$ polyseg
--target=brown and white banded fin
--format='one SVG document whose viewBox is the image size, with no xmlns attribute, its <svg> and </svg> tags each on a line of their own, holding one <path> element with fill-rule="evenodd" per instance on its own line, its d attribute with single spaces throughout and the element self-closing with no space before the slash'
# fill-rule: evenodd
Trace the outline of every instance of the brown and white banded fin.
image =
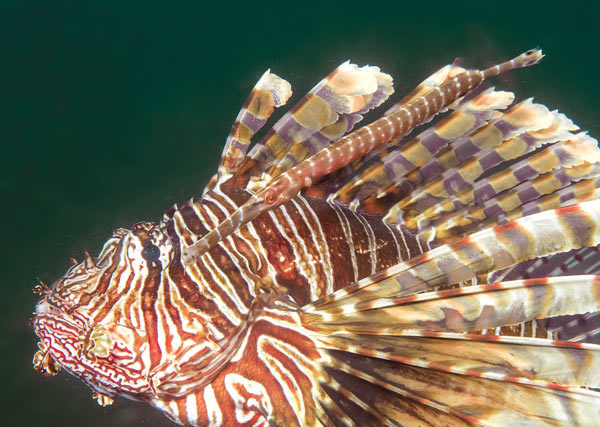
<svg viewBox="0 0 600 427">
<path fill-rule="evenodd" d="M 592 178 L 582 179 L 576 169 L 587 169 L 588 163 L 570 168 L 549 172 L 529 182 L 531 186 L 525 185 L 520 188 L 503 192 L 501 196 L 484 202 L 483 206 L 460 210 L 447 217 L 442 218 L 433 224 L 436 230 L 436 237 L 445 238 L 470 234 L 484 228 L 491 227 L 536 213 L 559 208 L 586 201 L 600 198 L 600 167 L 596 167 Z"/>
<path fill-rule="evenodd" d="M 584 134 L 578 134 L 567 140 L 558 142 L 535 154 L 512 165 L 506 169 L 481 180 L 474 184 L 471 190 L 464 190 L 448 198 L 456 205 L 472 206 L 483 205 L 488 207 L 488 215 L 493 218 L 487 221 L 479 215 L 463 219 L 470 222 L 470 230 L 476 230 L 497 223 L 501 224 L 528 214 L 570 205 L 579 201 L 592 200 L 598 197 L 596 186 L 600 161 L 600 151 L 596 141 Z M 456 232 L 448 232 L 455 225 L 451 219 L 442 218 L 436 228 L 436 236 L 440 238 L 456 235 Z M 522 196 L 523 207 L 510 197 L 514 188 L 518 199 Z M 537 185 L 539 188 L 518 185 L 527 180 Z M 561 180 L 567 188 L 558 188 L 552 193 L 552 186 L 559 187 Z M 460 211 L 450 217 L 457 219 Z M 559 181 L 547 183 L 546 179 Z M 539 189 L 543 193 L 536 193 Z M 543 191 L 551 193 L 545 195 Z"/>
<path fill-rule="evenodd" d="M 414 89 L 406 95 L 398 102 L 384 112 L 384 115 L 393 113 L 406 106 L 411 102 L 423 96 L 432 90 L 432 89 L 440 87 L 445 81 L 467 71 L 467 70 L 454 63 L 453 64 L 449 64 L 442 67 L 424 80 Z"/>
<path fill-rule="evenodd" d="M 594 200 L 559 209 L 547 211 L 516 220 L 502 226 L 486 229 L 452 243 L 437 247 L 420 256 L 387 269 L 336 292 L 305 307 L 307 313 L 326 305 L 329 311 L 336 310 L 342 311 L 357 304 L 363 305 L 389 298 L 400 298 L 410 294 L 468 281 L 479 276 L 529 260 L 553 254 L 600 244 L 600 200 Z"/>
<path fill-rule="evenodd" d="M 502 110 L 512 103 L 514 96 L 511 92 L 496 91 L 492 87 L 473 98 L 460 104 L 455 112 L 435 126 L 428 129 L 406 143 L 397 143 L 385 148 L 372 159 L 368 160 L 369 165 L 340 188 L 335 195 L 336 200 L 349 204 L 353 200 L 360 202 L 366 199 L 377 199 L 388 192 L 392 192 L 396 184 L 409 173 L 419 169 L 452 142 L 470 135 L 491 121 L 496 119 L 501 115 L 497 110 Z M 356 166 L 360 167 L 363 163 L 359 162 Z"/>
<path fill-rule="evenodd" d="M 262 213 L 273 209 L 291 200 L 302 190 L 311 186 L 317 181 L 344 168 L 350 164 L 402 135 L 407 133 L 479 86 L 481 82 L 502 72 L 535 64 L 543 57 L 540 50 L 531 50 L 511 60 L 485 70 L 467 70 L 450 79 L 446 80 L 439 86 L 419 97 L 393 113 L 385 116 L 351 133 L 322 149 L 267 183 L 263 181 L 258 185 L 256 193 L 234 212 L 222 221 L 199 241 L 184 250 L 183 256 L 184 264 L 188 265 L 224 238 Z M 293 138 L 288 140 L 277 134 L 277 124 L 272 135 L 278 135 L 271 140 L 268 134 L 265 142 L 257 145 L 248 156 L 246 166 L 240 166 L 240 173 L 249 177 L 258 175 L 251 171 L 257 167 L 258 174 L 265 170 L 265 166 L 273 164 L 273 159 L 282 158 L 293 142 Z M 323 114 L 317 122 L 324 126 L 334 121 L 326 108 L 327 114 Z M 302 125 L 298 140 L 307 139 L 303 133 L 307 128 L 312 135 L 314 131 Z M 281 125 L 291 131 L 292 127 L 284 120 Z M 295 122 L 293 111 L 291 117 Z"/>
<path fill-rule="evenodd" d="M 380 298 L 374 301 L 367 301 L 341 305 L 324 305 L 317 310 L 306 314 L 306 323 L 313 325 L 326 334 L 367 334 L 396 335 L 408 331 L 469 332 L 515 325 L 532 320 L 565 315 L 583 314 L 600 310 L 600 277 L 593 275 L 580 275 L 521 280 L 495 283 L 407 295 L 403 297 Z M 596 383 L 600 385 L 600 371 Z"/>
<path fill-rule="evenodd" d="M 247 189 L 252 190 L 259 189 L 275 177 L 295 166 L 306 158 L 321 150 L 331 142 L 340 138 L 351 130 L 362 118 L 362 114 L 382 104 L 393 92 L 392 78 L 377 67 L 367 66 L 360 67 L 347 61 L 339 66 L 328 76 L 320 82 L 287 113 L 282 117 L 256 146 L 250 151 L 243 167 L 243 174 L 252 177 Z"/>
<path fill-rule="evenodd" d="M 429 194 L 442 194 L 445 190 L 445 183 L 455 175 L 461 168 L 465 175 L 477 166 L 479 170 L 483 169 L 487 170 L 501 162 L 512 159 L 532 151 L 546 142 L 553 142 L 559 137 L 565 137 L 562 132 L 554 132 L 549 139 L 530 136 L 530 132 L 534 135 L 534 131 L 551 127 L 553 120 L 559 121 L 559 117 L 553 117 L 552 113 L 543 105 L 536 104 L 529 99 L 516 105 L 504 112 L 501 116 L 482 127 L 471 135 L 453 141 L 443 150 L 433 158 L 427 159 L 419 169 L 415 170 L 405 178 L 401 179 L 397 186 L 406 192 L 410 191 L 409 196 L 404 198 L 397 207 L 405 209 L 415 204 Z M 466 179 L 475 180 L 471 176 L 475 172 L 471 172 Z"/>
<path fill-rule="evenodd" d="M 539 123 L 545 127 L 541 129 L 526 130 L 517 126 L 514 131 L 505 136 L 498 128 L 512 128 L 504 123 L 489 124 L 470 138 L 479 142 L 482 148 L 476 150 L 460 162 L 453 154 L 449 162 L 437 162 L 432 169 L 435 178 L 418 187 L 391 209 L 386 217 L 389 222 L 394 223 L 400 221 L 410 228 L 416 228 L 420 222 L 429 221 L 470 206 L 479 205 L 506 190 L 558 168 L 566 168 L 582 163 L 581 156 L 576 153 L 575 146 L 584 145 L 591 154 L 595 149 L 587 136 L 571 134 L 576 127 L 560 113 L 549 113 Z M 526 155 L 544 145 L 549 145 L 546 149 L 500 171 L 487 178 L 480 178 L 493 168 L 501 168 L 502 164 Z M 521 103 L 517 111 L 538 104 Z M 560 158 L 563 152 L 569 153 L 564 159 Z M 539 111 L 544 113 L 545 107 L 539 106 Z M 469 141 L 470 148 L 476 146 Z M 551 117 L 550 124 L 545 120 Z M 425 168 L 419 173 L 424 174 Z"/>
<path fill-rule="evenodd" d="M 335 197 L 338 202 L 344 200 L 346 204 L 350 198 L 347 193 L 356 193 L 360 177 L 365 175 L 365 171 L 356 174 L 366 164 L 372 165 L 374 158 L 378 158 L 377 163 L 406 142 L 401 140 L 401 135 L 384 146 L 374 150 L 363 157 L 354 161 L 336 173 L 322 185 L 312 186 L 306 190 L 315 197 L 326 198 L 332 197 L 332 193 L 336 193 Z M 449 64 L 438 70 L 422 82 L 418 86 L 390 108 L 384 112 L 383 116 L 396 112 L 402 108 L 406 108 L 413 101 L 424 96 L 433 89 L 438 87 L 448 79 L 466 71 L 465 69 L 453 64 Z M 370 178 L 364 182 L 360 181 L 360 186 L 365 192 L 375 185 L 384 186 L 378 183 L 378 178 L 374 172 L 370 170 Z M 455 102 L 455 109 L 464 102 L 461 98 Z M 426 123 L 432 120 L 436 114 L 433 115 L 422 123 Z M 439 110 L 438 114 L 446 110 Z M 349 182 L 349 177 L 354 178 Z M 344 191 L 339 187 L 344 186 Z"/>
<path fill-rule="evenodd" d="M 346 387 L 354 391 L 355 396 L 383 411 L 387 418 L 403 425 L 532 425 L 547 426 L 592 425 L 600 414 L 600 393 L 562 384 L 554 379 L 577 383 L 581 381 L 597 383 L 598 372 L 593 368 L 597 363 L 599 346 L 555 342 L 548 340 L 493 339 L 489 336 L 438 333 L 427 336 L 334 335 L 321 337 L 321 345 L 330 360 L 329 374 Z M 535 379 L 536 369 L 540 370 L 539 379 Z M 581 367 L 578 361 L 583 359 L 586 363 Z M 567 371 L 573 367 L 575 373 Z"/>
<path fill-rule="evenodd" d="M 221 158 L 217 175 L 216 182 L 223 182 L 233 175 L 246 156 L 252 138 L 265 124 L 276 108 L 284 105 L 292 94 L 291 85 L 285 80 L 267 70 L 261 77 L 246 100 L 235 121 L 226 142 Z"/>
</svg>

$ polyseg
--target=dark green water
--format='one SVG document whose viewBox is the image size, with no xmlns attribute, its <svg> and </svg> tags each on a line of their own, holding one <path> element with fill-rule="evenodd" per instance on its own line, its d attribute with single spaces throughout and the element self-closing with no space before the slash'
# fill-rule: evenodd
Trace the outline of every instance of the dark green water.
<svg viewBox="0 0 600 427">
<path fill-rule="evenodd" d="M 147 406 L 120 401 L 106 409 L 96 405 L 89 390 L 64 374 L 49 380 L 34 372 L 30 365 L 36 341 L 28 322 L 37 297 L 30 292 L 38 276 L 49 284 L 65 272 L 71 255 L 79 259 L 86 248 L 95 255 L 115 227 L 127 227 L 141 219 L 158 220 L 168 206 L 198 194 L 215 169 L 227 132 L 245 96 L 266 67 L 292 82 L 297 100 L 315 82 L 345 59 L 377 65 L 394 76 L 397 95 L 409 89 L 435 69 L 461 55 L 469 66 L 485 66 L 540 45 L 548 55 L 538 67 L 512 72 L 510 80 L 496 84 L 517 91 L 521 98 L 532 96 L 552 108 L 558 108 L 593 135 L 600 137 L 600 107 L 598 6 L 587 6 L 587 2 L 497 3 L 489 2 L 422 2 L 406 7 L 400 1 L 310 5 L 306 2 L 278 3 L 262 9 L 222 2 L 204 6 L 197 2 L 173 2 L 168 6 L 137 2 L 99 2 L 94 6 L 62 2 L 0 1 L 0 114 L 0 194 L 2 199 L 0 382 L 2 426 L 100 426 L 171 425 L 162 415 Z"/>
</svg>

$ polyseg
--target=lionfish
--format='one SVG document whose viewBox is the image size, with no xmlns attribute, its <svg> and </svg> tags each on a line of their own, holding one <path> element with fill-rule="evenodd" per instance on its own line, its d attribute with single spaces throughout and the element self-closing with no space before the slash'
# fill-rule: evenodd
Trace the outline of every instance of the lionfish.
<svg viewBox="0 0 600 427">
<path fill-rule="evenodd" d="M 543 56 L 540 50 L 530 50 L 511 60 L 481 71 L 452 64 L 440 69 L 374 121 L 353 131 L 365 113 L 381 105 L 393 93 L 392 78 L 377 67 L 343 63 L 311 90 L 251 147 L 253 137 L 291 96 L 291 84 L 267 70 L 247 98 L 229 134 L 217 172 L 198 199 L 170 208 L 159 223 L 143 222 L 115 231 L 96 258 L 87 254 L 50 287 L 40 286 L 33 326 L 40 340 L 34 368 L 51 375 L 63 368 L 89 385 L 101 406 L 120 396 L 150 403 L 177 423 L 200 426 L 385 425 L 591 425 L 600 418 L 600 345 L 586 342 L 596 331 L 590 330 L 578 337 L 566 335 L 569 324 L 593 320 L 600 309 L 600 276 L 589 275 L 595 269 L 600 235 L 600 150 L 597 143 L 565 116 L 529 99 L 514 103 L 514 94 L 481 83 L 498 74 L 537 63 Z M 544 319 L 580 315 L 557 324 Z M 431 121 L 421 133 L 412 130 Z"/>
</svg>

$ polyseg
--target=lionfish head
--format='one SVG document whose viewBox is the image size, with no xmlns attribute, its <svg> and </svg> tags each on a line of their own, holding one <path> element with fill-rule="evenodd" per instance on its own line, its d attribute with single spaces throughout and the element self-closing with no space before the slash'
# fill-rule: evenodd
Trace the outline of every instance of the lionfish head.
<svg viewBox="0 0 600 427">
<path fill-rule="evenodd" d="M 117 393 L 136 399 L 152 393 L 151 384 L 148 380 L 148 365 L 151 358 L 143 315 L 144 293 L 149 285 L 148 280 L 170 262 L 171 243 L 160 228 L 149 222 L 134 224 L 131 230 L 120 229 L 115 231 L 112 238 L 107 241 L 98 257 L 93 259 L 87 252 L 82 263 L 72 260 L 72 267 L 50 287 L 38 286 L 34 290 L 42 295 L 36 307 L 33 325 L 36 335 L 40 338 L 39 350 L 33 357 L 34 368 L 48 374 L 54 375 L 62 368 L 81 379 L 97 392 L 96 396 L 101 404 L 110 403 Z"/>
</svg>

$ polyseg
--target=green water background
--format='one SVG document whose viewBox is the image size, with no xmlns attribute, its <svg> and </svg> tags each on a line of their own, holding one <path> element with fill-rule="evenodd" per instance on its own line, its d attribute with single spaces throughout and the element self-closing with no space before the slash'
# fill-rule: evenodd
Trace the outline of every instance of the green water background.
<svg viewBox="0 0 600 427">
<path fill-rule="evenodd" d="M 92 2 L 4 1 L 0 1 L 0 188 L 1 204 L 0 287 L 0 424 L 10 426 L 104 426 L 171 425 L 160 413 L 144 405 L 119 401 L 113 407 L 101 408 L 91 399 L 91 391 L 65 374 L 47 380 L 30 368 L 36 341 L 28 322 L 37 298 L 30 292 L 38 277 L 50 284 L 66 271 L 71 256 L 81 259 L 85 248 L 95 255 L 115 227 L 127 227 L 140 220 L 158 220 L 166 208 L 198 194 L 215 169 L 228 130 L 250 88 L 267 67 L 292 82 L 296 99 L 328 72 L 345 59 L 376 65 L 394 76 L 397 94 L 402 94 L 440 66 L 459 56 L 469 65 L 482 67 L 540 45 L 548 56 L 535 68 L 517 71 L 496 84 L 560 109 L 593 135 L 600 136 L 600 107 L 598 7 L 591 2 L 361 2 L 334 3 L 282 2 L 259 7 L 253 4 L 182 2 L 158 3 L 119 1 Z"/>
</svg>

